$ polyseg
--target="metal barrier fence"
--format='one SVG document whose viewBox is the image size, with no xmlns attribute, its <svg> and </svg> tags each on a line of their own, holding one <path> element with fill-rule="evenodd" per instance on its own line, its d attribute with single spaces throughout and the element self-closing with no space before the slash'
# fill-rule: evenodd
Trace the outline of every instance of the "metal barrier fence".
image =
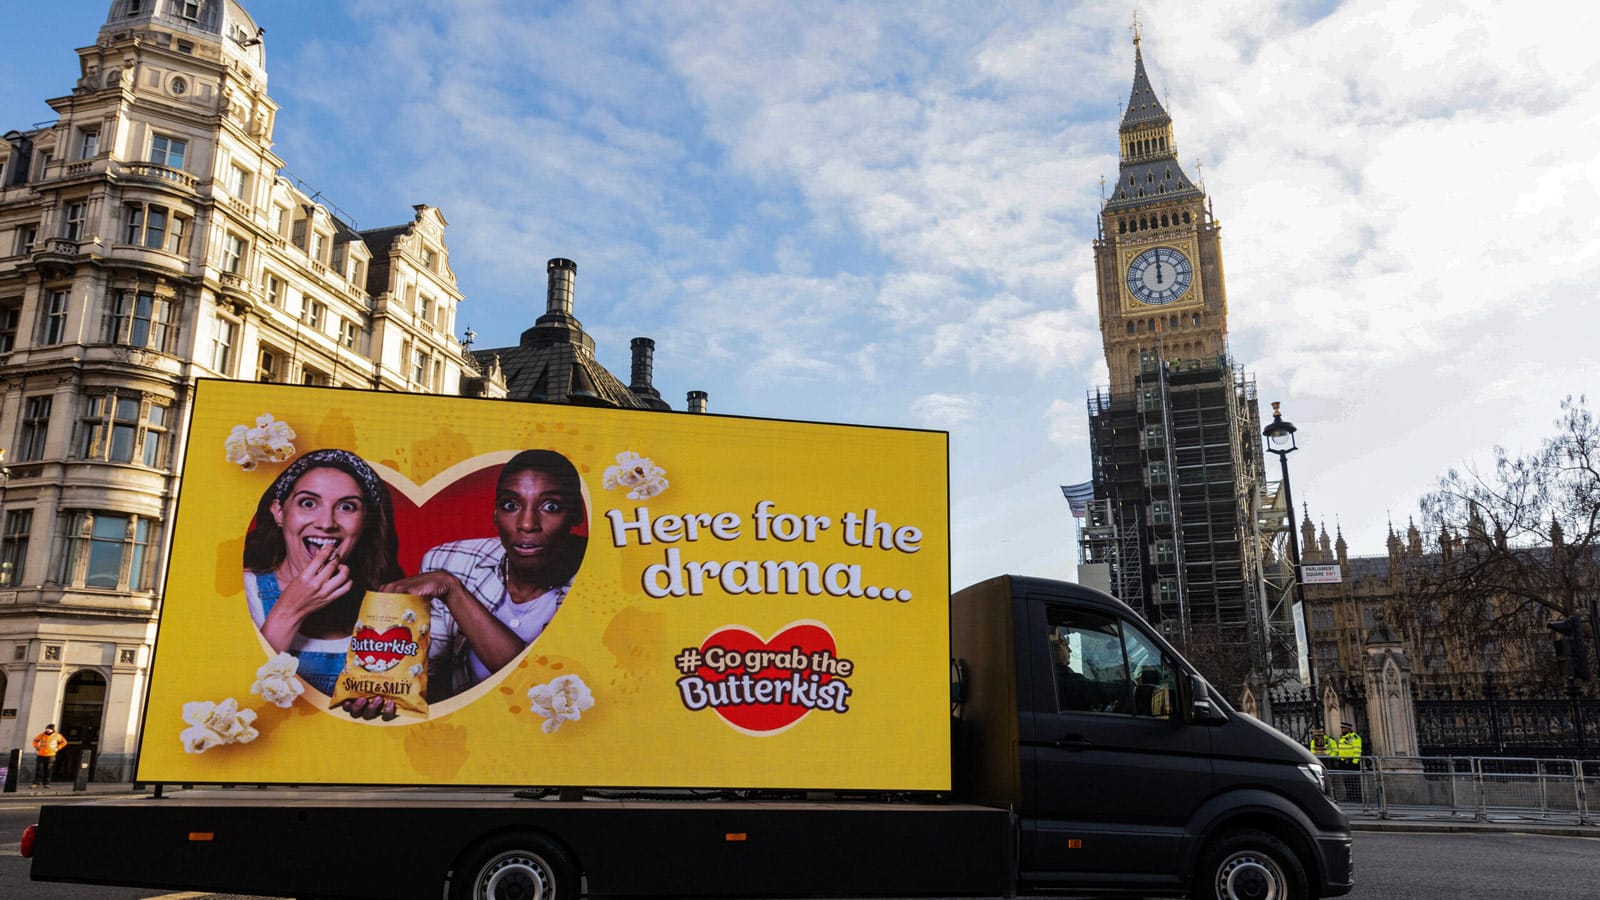
<svg viewBox="0 0 1600 900">
<path fill-rule="evenodd" d="M 1329 769 L 1327 791 L 1338 802 L 1379 818 L 1440 818 L 1485 822 L 1535 822 L 1600 826 L 1600 810 L 1595 809 L 1589 798 L 1600 797 L 1600 761 L 1588 760 L 1482 757 L 1362 757 L 1360 770 Z"/>
</svg>

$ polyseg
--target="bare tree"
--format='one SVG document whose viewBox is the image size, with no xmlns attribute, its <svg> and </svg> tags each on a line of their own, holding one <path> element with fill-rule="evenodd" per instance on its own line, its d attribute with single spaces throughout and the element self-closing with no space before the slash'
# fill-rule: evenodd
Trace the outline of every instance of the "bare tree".
<svg viewBox="0 0 1600 900">
<path fill-rule="evenodd" d="M 1405 559 L 1396 603 L 1400 626 L 1421 646 L 1441 648 L 1461 661 L 1477 658 L 1490 663 L 1482 668 L 1521 668 L 1531 673 L 1551 674 L 1555 666 L 1545 625 L 1555 618 L 1587 613 L 1593 626 L 1597 580 L 1597 546 L 1600 542 L 1600 426 L 1583 397 L 1562 401 L 1557 433 L 1531 453 L 1516 456 L 1497 446 L 1492 470 L 1484 472 L 1474 466 L 1448 472 L 1421 502 L 1425 553 Z"/>
</svg>

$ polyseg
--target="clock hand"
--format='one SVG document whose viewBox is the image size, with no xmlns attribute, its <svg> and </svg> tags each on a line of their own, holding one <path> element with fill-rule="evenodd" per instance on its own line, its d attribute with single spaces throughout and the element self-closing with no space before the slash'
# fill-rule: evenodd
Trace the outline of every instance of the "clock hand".
<svg viewBox="0 0 1600 900">
<path fill-rule="evenodd" d="M 1159 252 L 1155 258 L 1155 263 L 1156 281 L 1158 285 L 1162 285 L 1164 281 L 1161 268 L 1161 258 Z"/>
</svg>

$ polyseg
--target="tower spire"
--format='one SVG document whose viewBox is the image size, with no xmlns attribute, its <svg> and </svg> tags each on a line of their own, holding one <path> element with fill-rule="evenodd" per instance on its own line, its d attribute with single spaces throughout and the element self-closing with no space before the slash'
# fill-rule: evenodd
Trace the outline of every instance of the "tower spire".
<svg viewBox="0 0 1600 900">
<path fill-rule="evenodd" d="M 1200 197 L 1202 192 L 1185 174 L 1178 162 L 1172 119 L 1159 100 L 1150 81 L 1142 55 L 1142 25 L 1135 14 L 1131 30 L 1135 50 L 1135 70 L 1130 96 L 1119 127 L 1120 156 L 1118 181 L 1107 208 L 1141 205 L 1155 199 L 1184 199 Z"/>
</svg>

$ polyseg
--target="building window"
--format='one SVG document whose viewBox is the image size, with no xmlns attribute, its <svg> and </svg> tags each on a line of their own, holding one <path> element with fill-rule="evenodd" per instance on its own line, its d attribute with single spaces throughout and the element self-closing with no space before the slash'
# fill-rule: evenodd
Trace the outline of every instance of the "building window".
<svg viewBox="0 0 1600 900">
<path fill-rule="evenodd" d="M 1172 520 L 1172 511 L 1170 501 L 1162 500 L 1157 500 L 1152 502 L 1152 521 L 1158 524 L 1169 524 Z"/>
<path fill-rule="evenodd" d="M 424 265 L 430 271 L 437 272 L 438 268 L 438 253 L 433 249 L 429 248 L 424 250 Z"/>
<path fill-rule="evenodd" d="M 227 189 L 230 194 L 237 199 L 246 200 L 246 191 L 248 183 L 248 171 L 242 167 L 235 165 L 230 168 L 228 176 Z"/>
<path fill-rule="evenodd" d="M 1157 449 L 1165 446 L 1165 435 L 1163 430 L 1159 428 L 1151 428 L 1146 431 L 1145 440 L 1145 447 L 1151 449 Z"/>
<path fill-rule="evenodd" d="M 130 648 L 121 648 L 119 651 L 119 660 L 120 664 L 135 664 L 137 651 Z"/>
<path fill-rule="evenodd" d="M 69 520 L 68 548 L 62 582 L 90 588 L 143 590 L 148 588 L 147 561 L 152 529 L 150 519 L 122 514 L 83 511 L 72 514 Z"/>
<path fill-rule="evenodd" d="M 1155 485 L 1164 485 L 1168 483 L 1168 473 L 1165 463 L 1155 462 L 1150 464 L 1148 471 L 1150 484 Z"/>
<path fill-rule="evenodd" d="M 15 255 L 26 255 L 31 253 L 37 240 L 38 224 L 26 224 L 18 227 L 16 231 L 17 236 L 15 250 Z"/>
<path fill-rule="evenodd" d="M 172 304 L 168 298 L 146 291 L 137 292 L 121 290 L 114 292 L 110 300 L 106 322 L 106 342 L 166 352 L 166 342 L 172 330 L 170 326 Z"/>
<path fill-rule="evenodd" d="M 277 351 L 263 347 L 260 351 L 258 359 L 258 367 L 256 380 L 260 382 L 276 383 L 282 380 L 280 369 L 282 365 L 282 359 Z"/>
<path fill-rule="evenodd" d="M 1175 542 L 1163 540 L 1156 543 L 1155 552 L 1157 563 L 1169 564 L 1175 562 Z"/>
<path fill-rule="evenodd" d="M 325 373 L 319 372 L 309 367 L 304 367 L 302 374 L 302 383 L 306 385 L 317 386 L 327 386 L 331 384 L 330 377 Z"/>
<path fill-rule="evenodd" d="M 273 230 L 281 237 L 288 238 L 288 211 L 286 207 L 280 206 L 275 206 L 273 216 Z"/>
<path fill-rule="evenodd" d="M 42 181 L 46 176 L 47 170 L 53 159 L 53 154 L 48 151 L 40 151 L 38 154 L 38 166 L 34 181 Z"/>
<path fill-rule="evenodd" d="M 162 135 L 155 135 L 152 139 L 150 162 L 174 169 L 183 169 L 187 147 L 187 141 Z"/>
<path fill-rule="evenodd" d="M 237 323 L 230 320 L 218 318 L 215 322 L 210 363 L 213 370 L 224 375 L 231 375 L 232 351 L 237 332 Z"/>
<path fill-rule="evenodd" d="M 128 204 L 126 209 L 124 243 L 154 249 L 163 249 L 175 254 L 182 254 L 184 247 L 185 219 L 172 213 L 164 207 L 141 204 Z"/>
<path fill-rule="evenodd" d="M 77 241 L 82 240 L 84 232 L 84 224 L 86 216 L 86 203 L 70 203 L 66 206 L 62 233 L 62 237 L 68 240 Z"/>
<path fill-rule="evenodd" d="M 63 343 L 66 337 L 69 302 L 69 292 L 65 290 L 53 290 L 49 294 L 41 324 L 40 337 L 41 345 L 51 345 Z"/>
<path fill-rule="evenodd" d="M 311 256 L 316 262 L 326 263 L 325 257 L 327 237 L 320 233 L 316 233 L 313 238 L 313 242 L 311 252 Z"/>
<path fill-rule="evenodd" d="M 16 339 L 20 324 L 21 314 L 20 302 L 15 301 L 0 304 L 0 353 L 9 353 L 15 349 Z"/>
<path fill-rule="evenodd" d="M 81 423 L 83 438 L 79 453 L 82 458 L 108 460 L 115 462 L 132 462 L 139 429 L 140 399 L 111 393 L 85 398 L 85 412 Z"/>
<path fill-rule="evenodd" d="M 244 238 L 237 234 L 229 233 L 224 242 L 224 250 L 222 262 L 222 271 L 231 274 L 240 274 L 247 246 Z"/>
<path fill-rule="evenodd" d="M 151 404 L 146 419 L 146 426 L 142 446 L 142 465 L 153 468 L 163 467 L 170 412 L 170 407 Z"/>
<path fill-rule="evenodd" d="M 305 304 L 302 319 L 303 323 L 312 329 L 320 331 L 323 327 L 326 309 L 325 305 L 318 301 L 308 299 Z"/>
<path fill-rule="evenodd" d="M 98 130 L 84 130 L 80 132 L 78 152 L 78 160 L 88 160 L 94 158 L 98 153 Z"/>
<path fill-rule="evenodd" d="M 340 338 L 341 343 L 347 348 L 355 349 L 358 333 L 358 327 L 354 321 L 345 319 L 341 321 Z"/>
<path fill-rule="evenodd" d="M 282 309 L 283 303 L 283 284 L 281 280 L 272 274 L 267 274 L 265 291 L 267 302 L 271 305 Z"/>
<path fill-rule="evenodd" d="M 1178 583 L 1176 579 L 1168 578 L 1164 578 L 1159 580 L 1158 589 L 1158 598 L 1161 603 L 1166 604 L 1170 604 L 1177 603 L 1179 596 Z"/>
<path fill-rule="evenodd" d="M 18 459 L 24 461 L 40 460 L 45 458 L 52 401 L 50 395 L 38 395 L 25 398 Z"/>
<path fill-rule="evenodd" d="M 198 21 L 201 4 L 200 0 L 179 0 L 176 4 L 179 14 L 184 18 L 193 21 Z"/>
<path fill-rule="evenodd" d="M 29 509 L 8 510 L 4 522 L 4 547 L 0 554 L 0 586 L 9 587 L 22 583 L 24 576 L 24 568 L 32 525 L 33 510 Z"/>
<path fill-rule="evenodd" d="M 413 348 L 411 356 L 412 366 L 411 380 L 420 386 L 427 387 L 427 377 L 429 369 L 429 356 L 423 349 Z"/>
</svg>

